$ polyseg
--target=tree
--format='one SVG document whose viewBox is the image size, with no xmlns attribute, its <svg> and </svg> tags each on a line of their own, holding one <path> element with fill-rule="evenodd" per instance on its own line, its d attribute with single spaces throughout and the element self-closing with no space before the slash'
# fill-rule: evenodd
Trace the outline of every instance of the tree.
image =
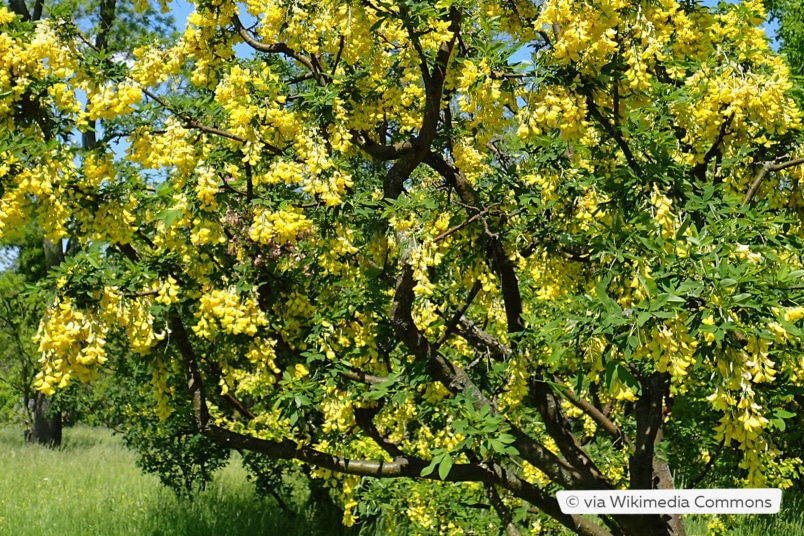
<svg viewBox="0 0 804 536">
<path fill-rule="evenodd" d="M 50 433 L 46 430 L 53 421 L 46 418 L 49 406 L 41 393 L 36 392 L 34 385 L 35 377 L 39 370 L 36 347 L 32 340 L 36 330 L 37 322 L 44 309 L 44 300 L 35 293 L 25 294 L 25 283 L 24 278 L 12 271 L 4 271 L 0 276 L 0 345 L 3 349 L 0 355 L 0 380 L 8 394 L 6 404 L 12 412 L 16 406 L 24 416 L 26 438 L 32 439 L 40 437 L 50 439 L 51 443 L 59 444 L 59 429 Z"/>
<path fill-rule="evenodd" d="M 799 77 L 804 76 L 804 21 L 804 4 L 797 0 L 773 0 L 767 3 L 768 12 L 771 17 L 778 25 L 776 36 L 780 43 L 780 51 L 787 56 L 788 63 L 793 74 Z"/>
<path fill-rule="evenodd" d="M 194 424 L 202 435 L 226 447 L 305 464 L 337 492 L 347 525 L 369 514 L 392 515 L 382 497 L 420 532 L 461 533 L 493 512 L 508 535 L 539 525 L 585 534 L 684 534 L 679 517 L 603 516 L 596 520 L 560 512 L 555 489 L 672 488 L 674 471 L 690 483 L 713 476 L 736 484 L 789 486 L 798 475 L 796 452 L 783 433 L 801 397 L 802 278 L 800 113 L 790 96 L 789 72 L 756 26 L 766 15 L 756 0 L 709 9 L 694 2 L 609 0 L 600 2 L 334 1 L 324 2 L 198 2 L 181 39 L 139 47 L 132 66 L 114 61 L 68 21 L 26 25 L 2 12 L 4 54 L 0 108 L 4 114 L 2 230 L 35 218 L 53 243 L 68 237 L 84 246 L 54 274 L 56 293 L 36 337 L 44 360 L 37 388 L 48 394 L 65 382 L 90 380 L 107 360 L 105 340 L 120 333 L 151 370 L 160 415 L 192 405 Z M 119 119 L 113 137 L 127 140 L 124 157 L 107 140 L 85 150 L 70 143 L 68 133 L 98 119 Z M 53 121 L 30 120 L 30 103 L 52 111 Z"/>
<path fill-rule="evenodd" d="M 30 395 L 33 390 L 33 364 L 27 341 L 21 340 L 21 334 L 36 328 L 30 313 L 41 305 L 34 297 L 20 298 L 16 289 L 10 289 L 9 297 L 3 299 L 4 317 L 1 324 L 13 344 L 9 346 L 3 364 L 6 369 L 13 372 L 14 379 L 10 384 L 23 400 L 26 426 L 25 435 L 27 441 L 53 446 L 60 445 L 62 433 L 62 411 L 53 407 L 51 398 L 41 392 Z M 114 0 L 103 0 L 99 2 L 82 2 L 73 0 L 46 4 L 38 0 L 30 7 L 24 0 L 11 0 L 8 7 L 23 21 L 34 22 L 63 13 L 70 13 L 73 23 L 89 29 L 95 36 L 95 46 L 105 54 L 120 53 L 120 45 L 124 40 L 131 45 L 170 26 L 171 20 L 157 15 L 145 5 L 140 17 L 130 6 L 117 7 Z M 51 241 L 44 237 L 39 225 L 24 225 L 6 232 L 4 247 L 13 247 L 17 252 L 14 270 L 15 274 L 6 274 L 5 277 L 17 282 L 34 283 L 42 281 L 50 269 L 61 264 L 69 250 L 74 249 L 78 242 Z M 21 97 L 22 106 L 16 118 L 24 124 L 37 123 L 40 127 L 43 141 L 50 142 L 57 133 L 66 137 L 66 131 L 58 131 L 56 114 L 36 97 L 24 93 Z M 92 120 L 83 131 L 82 147 L 87 151 L 95 146 L 96 124 Z"/>
</svg>

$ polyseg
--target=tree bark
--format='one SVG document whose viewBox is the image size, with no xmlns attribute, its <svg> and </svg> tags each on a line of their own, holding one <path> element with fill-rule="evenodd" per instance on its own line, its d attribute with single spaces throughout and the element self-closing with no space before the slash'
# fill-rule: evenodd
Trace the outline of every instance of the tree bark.
<svg viewBox="0 0 804 536">
<path fill-rule="evenodd" d="M 25 432 L 26 442 L 44 445 L 51 447 L 56 447 L 61 444 L 62 436 L 62 417 L 60 411 L 51 411 L 51 399 L 42 393 L 37 393 L 35 397 L 31 400 L 33 407 L 31 412 L 32 416 L 32 420 L 28 423 L 28 428 Z"/>
</svg>

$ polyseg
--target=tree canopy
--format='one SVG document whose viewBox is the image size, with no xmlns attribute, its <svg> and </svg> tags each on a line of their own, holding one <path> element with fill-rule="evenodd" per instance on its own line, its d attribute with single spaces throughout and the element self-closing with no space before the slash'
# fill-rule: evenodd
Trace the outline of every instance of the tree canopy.
<svg viewBox="0 0 804 536">
<path fill-rule="evenodd" d="M 804 76 L 804 4 L 799 0 L 769 0 L 767 5 L 771 19 L 775 21 L 778 26 L 775 37 L 779 40 L 780 50 L 786 55 L 792 73 L 799 77 Z"/>
<path fill-rule="evenodd" d="M 490 510 L 507 533 L 561 525 L 578 534 L 683 534 L 679 517 L 602 515 L 596 520 L 559 511 L 556 489 L 673 488 L 673 473 L 692 483 L 789 486 L 798 475 L 800 439 L 786 428 L 804 396 L 801 321 L 804 316 L 800 120 L 786 66 L 771 50 L 760 27 L 766 13 L 756 0 L 710 8 L 689 1 L 365 0 L 211 2 L 198 0 L 179 39 L 151 39 L 125 54 L 112 54 L 66 17 L 36 23 L 0 7 L 0 233 L 9 234 L 34 219 L 54 244 L 70 239 L 81 246 L 51 274 L 56 292 L 36 335 L 43 367 L 36 386 L 44 393 L 93 377 L 108 360 L 106 340 L 120 336 L 151 371 L 155 413 L 164 419 L 179 407 L 203 436 L 227 447 L 306 464 L 337 493 L 347 525 L 369 515 L 406 514 L 415 532 L 466 534 Z M 77 144 L 76 132 L 96 132 L 96 144 Z"/>
</svg>

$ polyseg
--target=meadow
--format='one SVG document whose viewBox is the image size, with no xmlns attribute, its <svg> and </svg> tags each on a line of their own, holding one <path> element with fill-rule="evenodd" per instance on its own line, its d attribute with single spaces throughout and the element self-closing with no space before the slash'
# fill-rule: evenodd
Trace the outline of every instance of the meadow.
<svg viewBox="0 0 804 536">
<path fill-rule="evenodd" d="M 217 476 L 213 483 L 190 499 L 182 499 L 161 485 L 157 477 L 143 474 L 135 465 L 136 455 L 124 447 L 120 439 L 107 430 L 77 426 L 65 430 L 63 445 L 57 450 L 23 444 L 21 432 L 17 429 L 0 429 L 0 534 L 18 536 L 239 536 L 247 535 L 320 536 L 358 534 L 355 530 L 349 531 L 340 525 L 340 519 L 328 519 L 311 505 L 295 516 L 281 509 L 273 499 L 257 497 L 236 456 Z"/>
<path fill-rule="evenodd" d="M 301 514 L 291 515 L 270 498 L 256 496 L 236 455 L 209 486 L 189 499 L 178 498 L 154 476 L 142 474 L 135 464 L 136 457 L 108 430 L 78 426 L 66 429 L 62 447 L 56 450 L 22 444 L 22 435 L 17 428 L 0 428 L 0 534 L 18 536 L 247 536 L 262 535 L 303 536 L 369 536 L 405 533 L 401 525 L 388 530 L 373 526 L 348 529 L 340 525 L 340 520 L 317 510 L 314 504 L 304 504 L 302 497 L 291 498 Z M 799 494 L 786 493 L 782 513 L 776 516 L 732 516 L 729 520 L 737 525 L 724 534 L 736 536 L 799 536 L 804 534 L 804 501 Z M 688 536 L 707 535 L 707 518 L 696 516 L 687 519 Z"/>
</svg>

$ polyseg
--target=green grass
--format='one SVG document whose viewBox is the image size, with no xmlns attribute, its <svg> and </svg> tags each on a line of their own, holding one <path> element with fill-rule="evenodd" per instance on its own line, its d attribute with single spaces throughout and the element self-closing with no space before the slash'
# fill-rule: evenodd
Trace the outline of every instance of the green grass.
<svg viewBox="0 0 804 536">
<path fill-rule="evenodd" d="M 33 536 L 247 536 L 271 535 L 292 536 L 356 536 L 359 532 L 342 527 L 339 520 L 316 510 L 314 505 L 307 506 L 301 514 L 293 516 L 281 509 L 272 498 L 257 498 L 236 455 L 205 491 L 195 494 L 191 500 L 177 498 L 171 491 L 161 485 L 155 476 L 143 475 L 135 465 L 135 455 L 107 430 L 80 426 L 65 430 L 63 446 L 56 450 L 23 444 L 21 430 L 0 427 L 0 535 Z M 726 516 L 725 521 L 734 525 L 727 533 L 732 536 L 804 536 L 804 496 L 798 493 L 785 492 L 781 514 L 761 516 Z M 688 536 L 707 536 L 707 516 L 688 516 L 685 521 Z M 362 535 L 388 533 L 377 527 L 365 527 Z M 392 529 L 393 534 L 403 534 L 403 526 Z M 304 500 L 296 497 L 296 506 Z"/>
<path fill-rule="evenodd" d="M 311 506 L 301 514 L 293 516 L 280 509 L 273 499 L 257 497 L 236 456 L 219 474 L 212 484 L 189 500 L 181 500 L 161 485 L 155 476 L 143 475 L 135 465 L 135 455 L 126 449 L 119 439 L 106 430 L 77 427 L 65 430 L 63 446 L 56 450 L 23 444 L 21 431 L 14 429 L 0 429 L 0 534 L 19 536 L 215 536 L 271 535 L 295 536 L 348 534 L 337 519 L 326 519 Z"/>
<path fill-rule="evenodd" d="M 767 515 L 723 516 L 729 536 L 804 536 L 804 518 L 801 514 L 804 509 L 804 496 L 799 492 L 783 491 L 781 510 L 779 514 Z M 707 536 L 707 524 L 711 517 L 694 515 L 685 517 L 685 526 L 688 536 Z"/>
</svg>

